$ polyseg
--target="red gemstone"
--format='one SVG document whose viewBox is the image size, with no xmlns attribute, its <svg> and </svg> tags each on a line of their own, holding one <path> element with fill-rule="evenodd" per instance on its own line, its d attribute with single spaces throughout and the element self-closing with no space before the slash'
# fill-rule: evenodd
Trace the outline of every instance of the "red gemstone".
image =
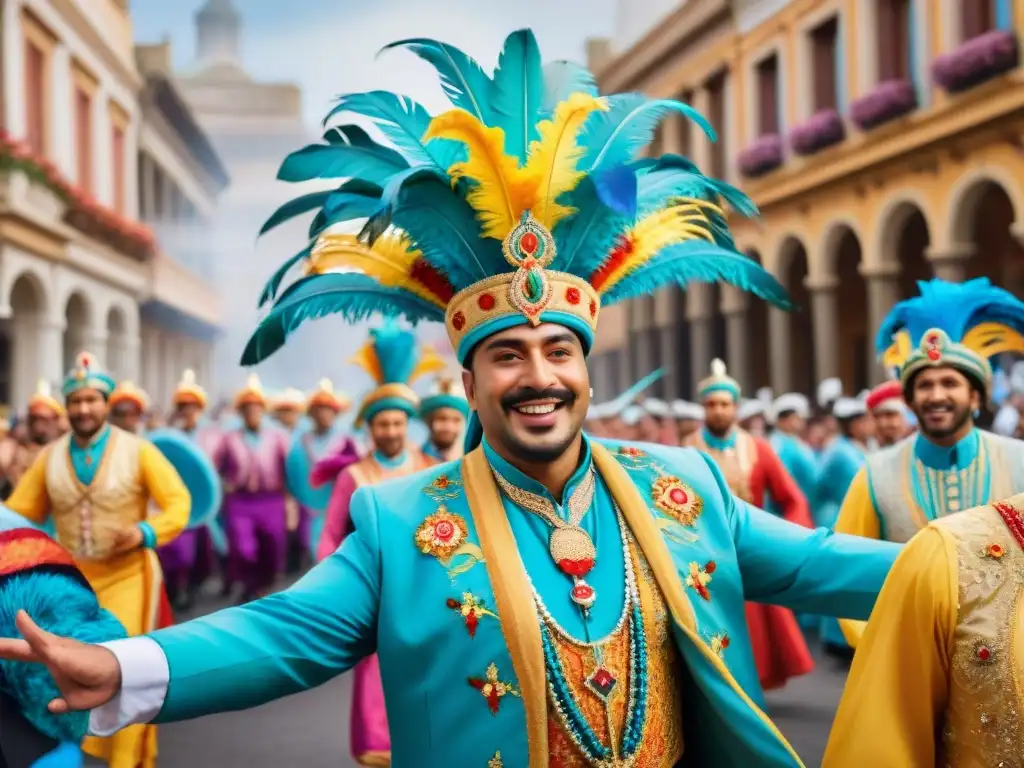
<svg viewBox="0 0 1024 768">
<path fill-rule="evenodd" d="M 594 560 L 589 558 L 584 559 L 574 560 L 566 559 L 560 560 L 557 564 L 560 570 L 570 576 L 581 578 L 591 571 L 594 565 Z"/>
<path fill-rule="evenodd" d="M 705 567 L 705 572 L 708 574 L 713 574 L 717 567 L 715 561 L 709 561 Z"/>
<path fill-rule="evenodd" d="M 487 311 L 491 310 L 495 305 L 495 300 L 494 296 L 488 293 L 484 293 L 479 296 L 478 301 L 478 305 L 482 310 Z"/>
<path fill-rule="evenodd" d="M 937 349 L 932 349 L 927 352 L 927 356 L 928 356 L 930 360 L 935 361 L 940 360 L 941 354 Z"/>
<path fill-rule="evenodd" d="M 585 609 L 587 609 L 594 603 L 596 595 L 594 589 L 584 582 L 580 581 L 570 590 L 570 596 L 573 602 Z"/>
<path fill-rule="evenodd" d="M 672 489 L 669 494 L 670 500 L 677 504 L 684 504 L 688 502 L 688 495 L 682 489 L 677 487 Z"/>
<path fill-rule="evenodd" d="M 526 232 L 520 239 L 520 248 L 525 252 L 532 255 L 537 249 L 539 242 L 536 234 L 532 232 Z"/>
<path fill-rule="evenodd" d="M 575 305 L 580 302 L 581 297 L 579 289 L 575 287 L 570 287 L 566 289 L 565 296 L 568 303 Z"/>
<path fill-rule="evenodd" d="M 730 643 L 730 638 L 726 635 L 721 638 L 721 647 L 724 649 L 729 647 Z"/>
<path fill-rule="evenodd" d="M 980 646 L 977 650 L 977 657 L 983 662 L 988 662 L 991 658 L 991 650 L 986 646 Z"/>
<path fill-rule="evenodd" d="M 591 300 L 589 308 L 591 317 L 595 317 L 597 313 L 597 304 L 595 300 Z"/>
<path fill-rule="evenodd" d="M 465 317 L 461 311 L 457 311 L 452 317 L 452 325 L 456 331 L 460 331 L 464 328 L 466 321 Z"/>
<path fill-rule="evenodd" d="M 610 673 L 605 669 L 602 668 L 596 671 L 592 679 L 595 684 L 602 687 L 606 687 L 612 683 L 614 679 Z"/>
<path fill-rule="evenodd" d="M 461 609 L 461 603 L 453 598 L 447 598 L 446 604 L 449 609 Z"/>
</svg>

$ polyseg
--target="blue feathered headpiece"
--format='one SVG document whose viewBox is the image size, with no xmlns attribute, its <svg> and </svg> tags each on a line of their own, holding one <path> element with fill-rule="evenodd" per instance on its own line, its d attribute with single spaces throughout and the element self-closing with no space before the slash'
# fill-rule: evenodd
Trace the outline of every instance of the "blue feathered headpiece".
<svg viewBox="0 0 1024 768">
<path fill-rule="evenodd" d="M 413 333 L 388 320 L 381 327 L 370 330 L 370 338 L 350 361 L 364 369 L 375 380 L 376 386 L 364 399 L 355 420 L 357 428 L 383 410 L 401 410 L 413 417 L 417 414 L 420 404 L 419 398 L 410 385 L 418 377 L 444 369 L 444 360 L 429 346 L 420 347 Z"/>
<path fill-rule="evenodd" d="M 444 321 L 460 363 L 483 337 L 516 324 L 557 322 L 573 329 L 590 349 L 601 306 L 645 294 L 669 284 L 724 280 L 781 306 L 789 306 L 784 289 L 754 261 L 737 252 L 725 221 L 725 202 L 743 216 L 757 214 L 749 198 L 730 185 L 708 178 L 683 156 L 640 157 L 663 118 L 679 112 L 714 139 L 712 127 L 688 104 L 631 93 L 600 97 L 592 75 L 579 65 L 561 61 L 544 66 L 533 32 L 521 29 L 507 38 L 493 77 L 454 46 L 422 38 L 403 40 L 386 48 L 405 47 L 434 66 L 454 109 L 434 117 L 412 99 L 381 91 L 343 96 L 328 116 L 355 115 L 371 119 L 393 146 L 380 145 L 358 126 L 345 123 L 328 129 L 323 143 L 302 148 L 285 159 L 277 178 L 298 183 L 315 179 L 349 179 L 333 190 L 310 193 L 284 204 L 264 225 L 263 233 L 299 214 L 315 211 L 307 246 L 281 266 L 266 286 L 260 304 L 277 300 L 247 345 L 241 362 L 250 366 L 271 355 L 304 320 L 338 312 L 353 321 L 377 312 L 410 320 Z M 368 220 L 359 235 L 327 233 L 330 226 L 359 219 Z M 277 296 L 286 273 L 302 262 L 306 274 Z"/>
<path fill-rule="evenodd" d="M 988 278 L 978 278 L 962 283 L 952 283 L 937 279 L 918 282 L 920 295 L 898 303 L 883 321 L 876 339 L 876 349 L 885 367 L 897 370 L 904 385 L 918 371 L 927 367 L 954 367 L 972 376 L 989 391 L 991 387 L 992 370 L 990 359 L 1005 352 L 1024 352 L 1024 302 L 1006 290 L 993 286 Z"/>
</svg>

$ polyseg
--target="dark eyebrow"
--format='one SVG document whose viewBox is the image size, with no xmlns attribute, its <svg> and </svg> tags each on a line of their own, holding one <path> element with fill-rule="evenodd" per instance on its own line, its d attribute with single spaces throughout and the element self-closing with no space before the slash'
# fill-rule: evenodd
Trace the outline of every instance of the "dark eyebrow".
<svg viewBox="0 0 1024 768">
<path fill-rule="evenodd" d="M 498 349 L 509 349 L 519 351 L 526 349 L 526 344 L 523 340 L 517 339 L 502 339 L 498 338 L 488 342 L 484 348 L 487 352 Z M 575 337 L 571 332 L 552 334 L 544 338 L 543 342 L 544 346 L 549 346 L 554 344 L 571 343 Z"/>
</svg>

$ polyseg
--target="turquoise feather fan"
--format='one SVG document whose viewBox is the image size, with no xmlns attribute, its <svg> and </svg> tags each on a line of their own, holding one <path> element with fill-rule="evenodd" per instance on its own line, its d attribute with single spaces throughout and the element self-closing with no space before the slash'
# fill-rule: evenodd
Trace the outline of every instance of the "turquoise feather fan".
<svg viewBox="0 0 1024 768">
<path fill-rule="evenodd" d="M 293 217 L 315 212 L 310 230 L 313 247 L 301 251 L 271 277 L 260 302 L 274 302 L 244 352 L 242 364 L 253 365 L 273 353 L 304 320 L 335 313 L 354 321 L 375 312 L 416 322 L 442 319 L 454 295 L 487 279 L 515 271 L 502 254 L 502 240 L 528 210 L 553 235 L 557 255 L 547 269 L 569 273 L 590 283 L 605 305 L 672 284 L 714 281 L 731 283 L 783 308 L 791 307 L 784 289 L 754 261 L 737 253 L 726 222 L 726 205 L 742 216 L 756 216 L 756 209 L 742 191 L 704 175 L 691 161 L 679 156 L 641 157 L 663 119 L 674 114 L 691 121 L 713 141 L 714 128 L 688 104 L 631 93 L 600 97 L 593 75 L 577 64 L 561 61 L 544 64 L 534 33 L 524 28 L 507 36 L 493 76 L 455 46 L 424 38 L 410 38 L 386 46 L 383 51 L 406 49 L 433 66 L 454 109 L 433 117 L 411 98 L 382 91 L 340 96 L 324 123 L 352 115 L 371 120 L 390 145 L 377 142 L 358 126 L 345 123 L 327 130 L 323 142 L 302 148 L 285 158 L 277 177 L 286 180 L 349 179 L 331 192 L 307 194 L 279 208 L 263 227 L 265 231 Z M 277 295 L 287 275 L 302 264 L 306 272 L 292 287 Z M 359 235 L 335 234 L 331 229 L 340 223 L 361 227 Z"/>
</svg>

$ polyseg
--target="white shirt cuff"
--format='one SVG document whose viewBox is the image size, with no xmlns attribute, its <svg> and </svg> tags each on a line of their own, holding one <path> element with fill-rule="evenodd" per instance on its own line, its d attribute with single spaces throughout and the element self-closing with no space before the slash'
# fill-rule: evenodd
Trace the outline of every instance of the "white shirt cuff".
<svg viewBox="0 0 1024 768">
<path fill-rule="evenodd" d="M 107 737 L 128 726 L 152 721 L 159 713 L 163 706 L 169 685 L 169 666 L 165 655 L 159 644 L 147 637 L 142 636 L 100 644 L 115 654 L 121 669 L 121 689 L 109 703 L 90 711 L 89 734 L 102 737 Z"/>
</svg>

